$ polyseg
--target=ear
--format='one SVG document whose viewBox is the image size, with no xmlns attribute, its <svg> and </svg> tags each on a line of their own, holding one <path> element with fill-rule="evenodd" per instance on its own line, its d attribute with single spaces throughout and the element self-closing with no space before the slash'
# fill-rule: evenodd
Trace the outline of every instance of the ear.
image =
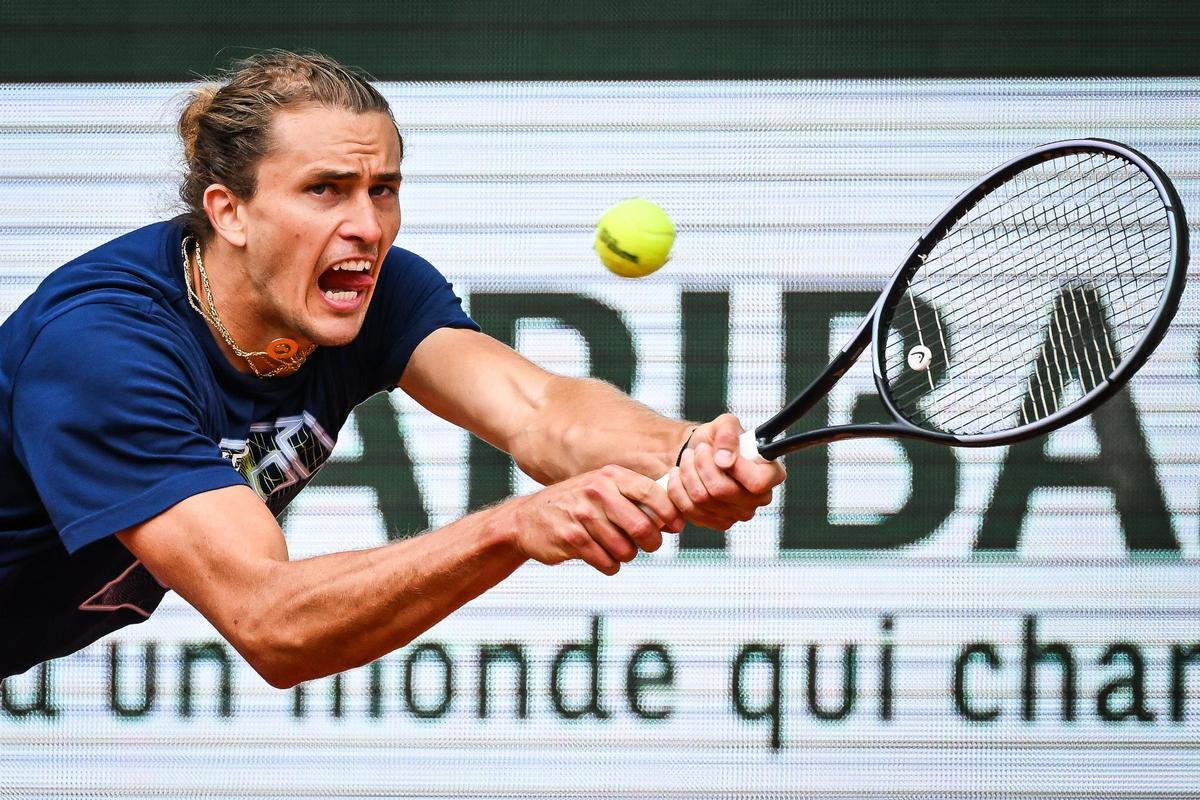
<svg viewBox="0 0 1200 800">
<path fill-rule="evenodd" d="M 212 184 L 204 191 L 203 202 L 207 216 L 216 234 L 234 247 L 243 247 L 246 243 L 246 233 L 241 200 L 226 186 L 219 184 Z"/>
</svg>

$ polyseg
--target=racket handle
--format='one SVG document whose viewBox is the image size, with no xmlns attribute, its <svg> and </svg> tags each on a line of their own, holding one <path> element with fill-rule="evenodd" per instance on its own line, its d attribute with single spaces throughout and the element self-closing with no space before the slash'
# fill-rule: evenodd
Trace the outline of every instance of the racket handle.
<svg viewBox="0 0 1200 800">
<path fill-rule="evenodd" d="M 755 429 L 752 428 L 743 432 L 739 438 L 740 452 L 741 456 L 750 460 L 761 460 Z"/>
</svg>

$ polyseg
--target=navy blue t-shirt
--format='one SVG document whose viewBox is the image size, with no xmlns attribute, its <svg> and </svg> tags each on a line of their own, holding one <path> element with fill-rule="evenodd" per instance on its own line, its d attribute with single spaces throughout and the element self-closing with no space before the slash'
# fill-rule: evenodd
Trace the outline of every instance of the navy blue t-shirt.
<svg viewBox="0 0 1200 800">
<path fill-rule="evenodd" d="M 441 326 L 479 329 L 464 313 L 448 282 L 429 263 L 410 252 L 393 247 L 385 258 L 362 330 L 352 344 L 316 350 L 296 373 L 268 380 L 237 371 L 226 359 L 200 315 L 189 306 L 183 276 L 181 222 L 170 221 L 142 228 L 106 244 L 51 273 L 0 329 L 0 678 L 76 650 L 118 628 L 147 619 L 166 591 L 113 535 L 145 521 L 190 496 L 226 486 L 248 483 L 277 515 L 325 462 L 351 409 L 375 393 L 395 386 L 417 344 Z"/>
</svg>

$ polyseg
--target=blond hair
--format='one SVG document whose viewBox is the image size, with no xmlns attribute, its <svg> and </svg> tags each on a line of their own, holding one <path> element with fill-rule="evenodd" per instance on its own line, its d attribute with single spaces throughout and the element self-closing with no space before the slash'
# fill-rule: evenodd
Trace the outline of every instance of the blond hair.
<svg viewBox="0 0 1200 800">
<path fill-rule="evenodd" d="M 180 190 L 189 230 L 206 240 L 213 232 L 203 206 L 204 191 L 212 184 L 223 184 L 235 194 L 247 200 L 255 195 L 257 166 L 270 149 L 270 125 L 277 111 L 309 103 L 360 113 L 381 112 L 392 117 L 390 107 L 380 92 L 362 75 L 321 54 L 270 50 L 237 62 L 212 81 L 191 90 L 177 126 L 183 142 L 186 171 Z"/>
</svg>

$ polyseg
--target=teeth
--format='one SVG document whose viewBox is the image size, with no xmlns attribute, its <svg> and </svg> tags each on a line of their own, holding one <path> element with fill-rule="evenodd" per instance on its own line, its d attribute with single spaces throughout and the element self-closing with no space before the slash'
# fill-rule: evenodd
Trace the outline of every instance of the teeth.
<svg viewBox="0 0 1200 800">
<path fill-rule="evenodd" d="M 352 291 L 341 291 L 325 290 L 324 295 L 330 300 L 336 302 L 342 302 L 351 300 L 358 296 L 358 292 Z"/>
<path fill-rule="evenodd" d="M 368 260 L 361 260 L 359 261 L 349 261 L 336 264 L 331 268 L 334 270 L 341 270 L 361 272 L 369 270 L 371 266 L 372 262 Z"/>
</svg>

